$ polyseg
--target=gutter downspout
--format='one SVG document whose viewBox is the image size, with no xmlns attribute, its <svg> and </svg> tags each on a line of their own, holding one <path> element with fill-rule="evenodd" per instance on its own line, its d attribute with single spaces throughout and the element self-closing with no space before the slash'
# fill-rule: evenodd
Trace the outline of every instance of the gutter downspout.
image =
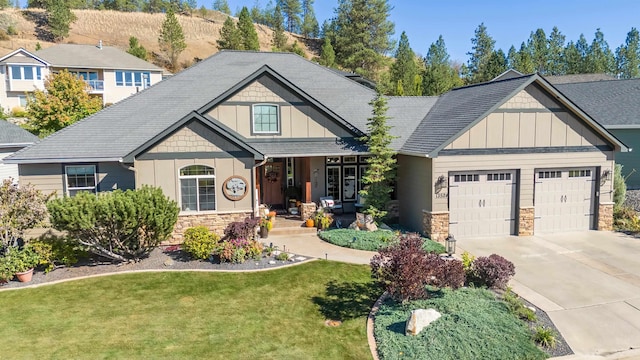
<svg viewBox="0 0 640 360">
<path fill-rule="evenodd" d="M 259 217 L 259 204 L 258 195 L 255 182 L 256 180 L 256 169 L 259 167 L 263 166 L 267 162 L 269 157 L 265 156 L 263 160 L 253 166 L 252 165 L 251 171 L 252 177 L 251 181 L 252 185 L 252 198 L 254 217 Z"/>
<path fill-rule="evenodd" d="M 133 172 L 134 174 L 134 187 L 137 188 L 137 174 L 136 170 L 134 166 L 129 166 L 125 164 L 124 165 L 123 158 L 121 158 L 118 160 L 118 164 L 125 169 Z"/>
</svg>

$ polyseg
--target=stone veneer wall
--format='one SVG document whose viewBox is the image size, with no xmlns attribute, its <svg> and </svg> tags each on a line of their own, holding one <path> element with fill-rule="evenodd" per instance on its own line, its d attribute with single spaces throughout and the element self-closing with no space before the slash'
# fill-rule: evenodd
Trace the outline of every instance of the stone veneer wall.
<svg viewBox="0 0 640 360">
<path fill-rule="evenodd" d="M 317 210 L 317 206 L 315 203 L 311 202 L 312 203 L 302 203 L 300 207 L 300 212 L 301 220 L 305 221 L 308 219 L 313 217 L 313 213 Z"/>
<path fill-rule="evenodd" d="M 534 225 L 535 209 L 536 208 L 532 207 L 519 208 L 519 223 L 518 236 L 532 236 L 534 233 Z"/>
<path fill-rule="evenodd" d="M 614 221 L 613 216 L 613 212 L 614 204 L 599 204 L 598 225 L 598 230 L 609 231 L 613 230 L 613 223 Z"/>
<path fill-rule="evenodd" d="M 443 243 L 448 235 L 449 231 L 449 212 L 430 212 L 423 209 L 423 231 L 431 240 Z"/>
<path fill-rule="evenodd" d="M 184 239 L 183 237 L 184 231 L 189 228 L 197 226 L 205 226 L 222 237 L 224 230 L 229 223 L 237 221 L 244 221 L 244 219 L 248 217 L 252 218 L 254 214 L 250 211 L 245 212 L 223 213 L 198 214 L 188 215 L 180 215 L 170 239 L 165 242 L 175 244 L 182 243 Z"/>
</svg>

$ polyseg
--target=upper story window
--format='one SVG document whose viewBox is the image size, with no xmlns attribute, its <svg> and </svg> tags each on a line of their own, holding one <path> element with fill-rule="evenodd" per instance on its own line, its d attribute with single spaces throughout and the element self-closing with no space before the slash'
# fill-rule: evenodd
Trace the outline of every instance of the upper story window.
<svg viewBox="0 0 640 360">
<path fill-rule="evenodd" d="M 66 166 L 65 171 L 67 196 L 74 196 L 79 192 L 86 191 L 95 193 L 97 188 L 96 175 L 96 169 L 95 165 L 82 165 L 78 166 Z"/>
<path fill-rule="evenodd" d="M 16 80 L 42 80 L 41 67 L 35 66 L 28 66 L 10 65 L 11 75 L 11 79 Z"/>
<path fill-rule="evenodd" d="M 214 168 L 202 165 L 193 165 L 181 168 L 179 176 L 181 196 L 181 211 L 205 211 L 216 210 L 215 187 L 215 173 Z"/>
<path fill-rule="evenodd" d="M 76 75 L 77 77 L 82 79 L 86 81 L 97 80 L 98 80 L 98 72 L 88 71 L 70 71 L 70 73 Z"/>
<path fill-rule="evenodd" d="M 262 134 L 272 134 L 280 132 L 279 109 L 277 105 L 263 104 L 253 105 L 253 133 Z"/>
<path fill-rule="evenodd" d="M 134 71 L 115 71 L 116 82 L 116 86 L 142 86 L 149 87 L 151 84 L 151 77 L 150 72 Z"/>
</svg>

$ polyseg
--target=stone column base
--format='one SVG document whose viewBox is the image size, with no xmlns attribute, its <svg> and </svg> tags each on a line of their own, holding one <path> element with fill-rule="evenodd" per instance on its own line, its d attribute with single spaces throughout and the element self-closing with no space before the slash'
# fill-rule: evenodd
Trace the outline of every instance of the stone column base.
<svg viewBox="0 0 640 360">
<path fill-rule="evenodd" d="M 600 204 L 598 211 L 598 225 L 597 229 L 603 231 L 613 231 L 613 221 L 614 223 L 613 212 L 614 204 Z"/>
<path fill-rule="evenodd" d="M 247 211 L 246 212 L 218 213 L 185 215 L 178 216 L 178 219 L 171 236 L 166 242 L 173 244 L 178 244 L 184 241 L 183 234 L 189 228 L 199 226 L 205 226 L 217 234 L 222 237 L 224 233 L 224 229 L 232 222 L 240 221 L 241 222 L 248 218 L 253 218 L 253 211 Z"/>
<path fill-rule="evenodd" d="M 312 218 L 313 214 L 317 209 L 317 205 L 315 203 L 311 202 L 309 203 L 302 203 L 300 207 L 300 212 L 301 220 L 305 221 L 310 218 Z"/>
<path fill-rule="evenodd" d="M 449 233 L 449 212 L 432 212 L 423 210 L 423 232 L 432 240 L 443 244 L 445 240 Z"/>
<path fill-rule="evenodd" d="M 532 236 L 534 233 L 534 223 L 535 209 L 536 208 L 532 207 L 519 208 L 519 223 L 518 236 Z"/>
</svg>

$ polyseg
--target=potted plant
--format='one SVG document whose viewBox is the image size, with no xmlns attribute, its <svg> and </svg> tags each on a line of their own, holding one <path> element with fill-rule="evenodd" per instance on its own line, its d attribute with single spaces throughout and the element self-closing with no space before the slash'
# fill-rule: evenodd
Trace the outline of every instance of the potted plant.
<svg viewBox="0 0 640 360">
<path fill-rule="evenodd" d="M 263 238 L 268 238 L 268 234 L 271 230 L 273 226 L 272 218 L 270 217 L 265 217 L 260 219 L 260 237 Z"/>
<path fill-rule="evenodd" d="M 14 247 L 9 249 L 9 250 L 5 257 L 9 257 L 13 264 L 16 276 L 20 282 L 26 282 L 31 281 L 34 267 L 39 264 L 40 257 L 36 251 L 28 246 L 26 246 L 21 249 Z"/>
<path fill-rule="evenodd" d="M 314 216 L 314 220 L 316 227 L 317 225 L 318 230 L 326 230 L 330 226 L 333 221 L 331 214 L 327 213 L 324 210 L 320 209 L 315 212 Z"/>
</svg>

